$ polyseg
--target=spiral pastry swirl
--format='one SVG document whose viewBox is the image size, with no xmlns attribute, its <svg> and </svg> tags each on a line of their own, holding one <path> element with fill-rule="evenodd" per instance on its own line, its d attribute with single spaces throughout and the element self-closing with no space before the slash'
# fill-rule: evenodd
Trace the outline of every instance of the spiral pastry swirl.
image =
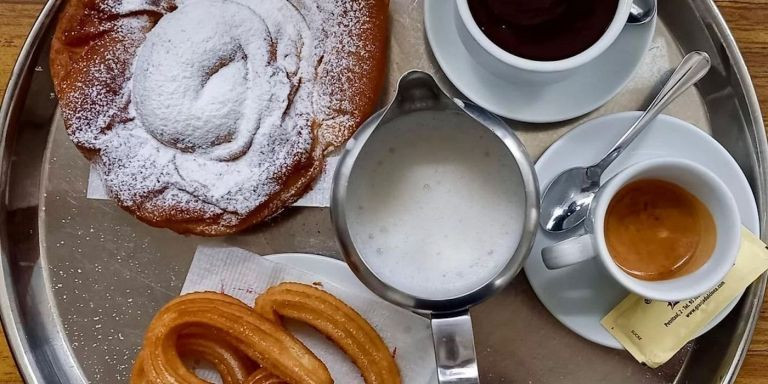
<svg viewBox="0 0 768 384">
<path fill-rule="evenodd" d="M 300 197 L 321 171 L 326 153 L 343 143 L 374 108 L 382 82 L 385 54 L 387 0 L 178 0 L 68 0 L 60 16 L 51 50 L 51 71 L 67 131 L 74 143 L 99 169 L 108 192 L 118 204 L 147 223 L 185 233 L 220 235 L 236 232 L 273 215 Z"/>
</svg>

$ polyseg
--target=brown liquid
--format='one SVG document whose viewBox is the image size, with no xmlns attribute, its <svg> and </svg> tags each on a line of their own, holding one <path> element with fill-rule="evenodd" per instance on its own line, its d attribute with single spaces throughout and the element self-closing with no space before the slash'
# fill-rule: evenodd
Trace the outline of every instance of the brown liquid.
<svg viewBox="0 0 768 384">
<path fill-rule="evenodd" d="M 468 0 L 470 12 L 480 28 L 491 41 L 509 53 L 528 59 L 542 61 L 555 61 L 574 56 L 586 50 L 599 40 L 608 28 L 615 15 L 618 5 L 618 0 Z"/>
<path fill-rule="evenodd" d="M 715 247 L 716 239 L 716 225 L 708 208 L 696 197 L 689 192 L 673 183 L 654 179 L 645 179 L 632 182 L 622 188 L 613 198 L 608 207 L 604 224 L 605 237 L 609 252 L 616 264 L 630 275 L 643 280 L 659 280 L 675 278 L 691 273 L 703 265 L 710 257 Z"/>
</svg>

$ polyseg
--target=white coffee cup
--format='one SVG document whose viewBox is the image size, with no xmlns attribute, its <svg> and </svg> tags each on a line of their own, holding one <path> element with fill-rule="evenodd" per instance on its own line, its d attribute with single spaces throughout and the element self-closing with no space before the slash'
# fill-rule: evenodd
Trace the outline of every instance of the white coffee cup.
<svg viewBox="0 0 768 384">
<path fill-rule="evenodd" d="M 585 224 L 586 234 L 566 240 L 543 249 L 542 254 L 544 264 L 550 269 L 558 269 L 597 257 L 612 277 L 629 290 L 645 298 L 663 301 L 679 301 L 699 296 L 717 285 L 725 276 L 734 264 L 740 244 L 740 219 L 736 203 L 726 186 L 710 171 L 690 161 L 670 158 L 660 158 L 637 163 L 621 171 L 602 186 L 593 201 Z M 656 179 L 674 183 L 696 196 L 709 210 L 713 217 L 716 227 L 716 242 L 714 251 L 710 257 L 701 267 L 687 275 L 665 280 L 651 281 L 636 278 L 623 271 L 613 260 L 608 250 L 604 235 L 604 222 L 607 209 L 613 197 L 621 188 L 629 183 L 641 179 Z"/>
<path fill-rule="evenodd" d="M 455 0 L 458 10 L 455 23 L 464 46 L 472 57 L 483 67 L 500 78 L 510 81 L 529 83 L 552 83 L 563 80 L 577 73 L 575 69 L 588 63 L 602 54 L 616 39 L 624 28 L 631 8 L 632 0 L 618 0 L 617 10 L 607 29 L 600 39 L 587 49 L 576 55 L 558 61 L 540 61 L 532 60 L 511 54 L 495 44 L 483 33 L 470 12 L 468 0 Z"/>
</svg>

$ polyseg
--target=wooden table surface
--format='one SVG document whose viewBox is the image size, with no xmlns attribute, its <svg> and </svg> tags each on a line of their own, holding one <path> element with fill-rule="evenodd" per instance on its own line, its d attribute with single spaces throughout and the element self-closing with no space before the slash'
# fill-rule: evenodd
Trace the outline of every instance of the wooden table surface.
<svg viewBox="0 0 768 384">
<path fill-rule="evenodd" d="M 768 0 L 716 0 L 736 39 L 749 68 L 764 115 L 768 112 L 768 21 Z M 0 0 L 0 97 L 4 94 L 9 76 L 21 47 L 41 7 L 40 1 L 28 0 Z M 768 297 L 765 303 L 746 358 L 739 374 L 737 384 L 768 384 Z M 23 383 L 7 346 L 4 335 L 0 328 L 0 383 Z"/>
</svg>

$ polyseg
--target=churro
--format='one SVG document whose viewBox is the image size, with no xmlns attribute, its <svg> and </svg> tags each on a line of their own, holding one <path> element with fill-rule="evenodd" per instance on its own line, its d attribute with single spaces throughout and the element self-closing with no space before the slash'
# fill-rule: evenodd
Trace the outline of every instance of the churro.
<svg viewBox="0 0 768 384">
<path fill-rule="evenodd" d="M 327 368 L 315 355 L 293 336 L 278 325 L 258 315 L 250 308 L 238 300 L 224 294 L 209 292 L 187 294 L 175 299 L 162 308 L 152 321 L 145 337 L 144 349 L 138 361 L 142 365 L 143 371 L 139 376 L 144 376 L 147 383 L 205 383 L 184 365 L 177 349 L 177 338 L 186 330 L 193 328 L 204 328 L 218 339 L 224 341 L 256 362 L 262 367 L 291 384 L 329 384 L 333 381 Z"/>
<path fill-rule="evenodd" d="M 262 368 L 253 373 L 243 384 L 284 384 L 284 381 L 267 370 Z"/>
<path fill-rule="evenodd" d="M 186 294 L 171 301 L 158 312 L 148 328 L 142 349 L 136 359 L 131 380 L 131 384 L 204 383 L 183 361 L 198 359 L 211 363 L 226 384 L 333 384 L 328 368 L 308 349 L 282 326 L 282 318 L 306 323 L 338 345 L 360 370 L 366 384 L 399 384 L 401 380 L 399 370 L 388 347 L 370 324 L 353 309 L 329 293 L 308 285 L 296 283 L 283 283 L 269 289 L 256 300 L 254 309 L 232 297 L 221 293 L 205 292 Z"/>
<path fill-rule="evenodd" d="M 399 370 L 390 350 L 370 324 L 352 308 L 329 293 L 308 285 L 296 283 L 283 283 L 270 288 L 256 299 L 255 311 L 262 316 L 276 323 L 280 323 L 280 317 L 296 320 L 308 324 L 330 339 L 344 351 L 361 371 L 366 384 L 392 384 L 401 382 Z"/>
</svg>

